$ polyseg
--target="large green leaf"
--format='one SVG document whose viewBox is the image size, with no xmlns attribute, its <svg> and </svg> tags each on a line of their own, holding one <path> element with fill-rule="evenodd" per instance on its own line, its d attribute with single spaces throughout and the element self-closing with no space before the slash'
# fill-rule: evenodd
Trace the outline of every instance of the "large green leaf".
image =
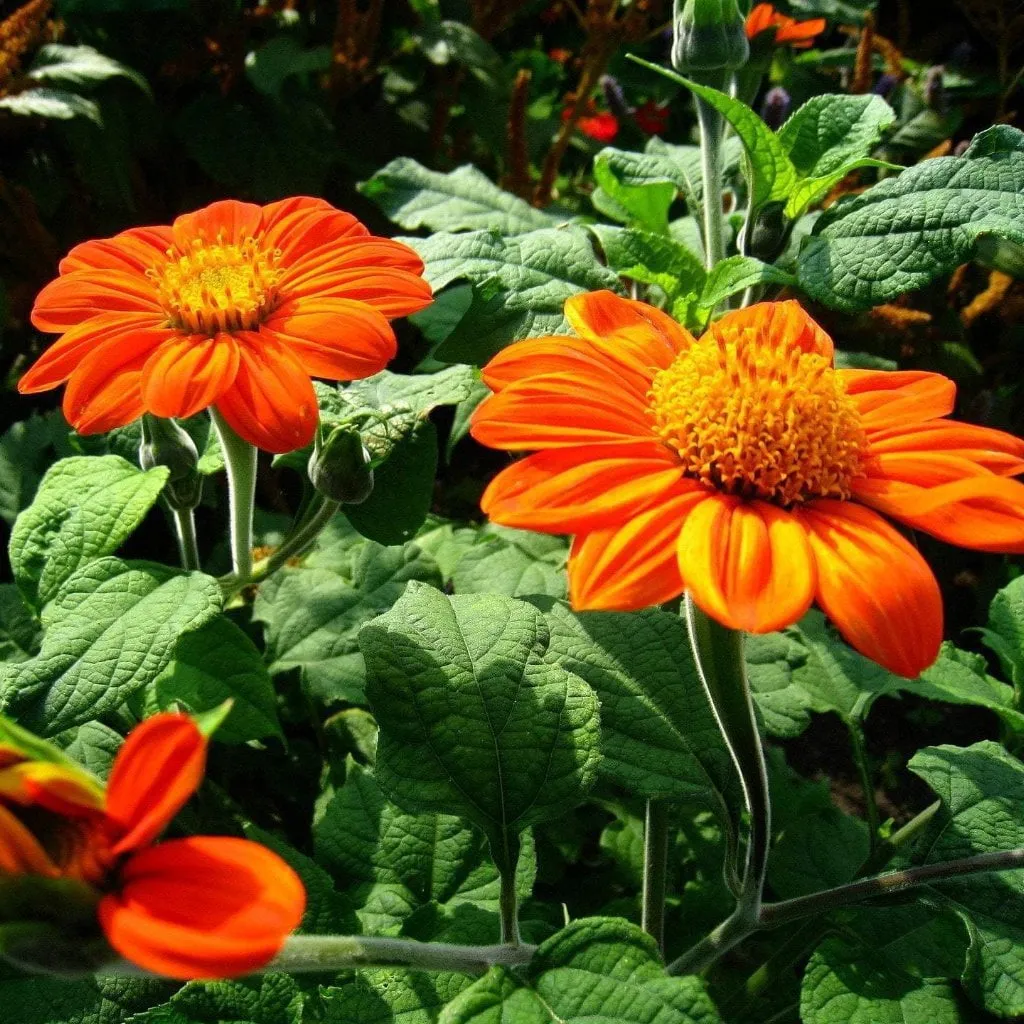
<svg viewBox="0 0 1024 1024">
<path fill-rule="evenodd" d="M 301 1024 L 306 996 L 294 978 L 283 974 L 269 974 L 251 979 L 189 982 L 162 1005 L 131 1019 L 133 1024 L 226 1024 L 231 1021 L 240 1024 Z"/>
<path fill-rule="evenodd" d="M 157 499 L 168 476 L 168 469 L 159 466 L 145 473 L 116 455 L 96 457 L 74 457 L 58 461 L 44 476 L 33 502 L 18 518 L 11 534 L 9 553 L 16 581 L 30 604 L 38 608 L 51 599 L 63 581 L 89 560 L 113 553 L 140 523 Z"/>
<path fill-rule="evenodd" d="M 1024 243 L 1024 134 L 1008 126 L 999 124 L 977 135 L 963 156 L 927 160 L 877 184 L 860 195 L 835 204 L 817 220 L 812 236 L 799 253 L 799 276 L 802 287 L 816 299 L 839 309 L 857 310 L 883 303 L 905 292 L 919 288 L 971 258 L 980 239 L 991 237 Z"/>
<path fill-rule="evenodd" d="M 528 966 L 516 974 L 496 967 L 454 999 L 439 1015 L 439 1024 L 640 1024 L 714 1024 L 721 1020 L 696 977 L 672 978 L 665 975 L 653 939 L 637 927 L 621 919 L 592 918 L 575 921 L 541 945 Z"/>
<path fill-rule="evenodd" d="M 313 829 L 317 862 L 332 874 L 368 934 L 397 934 L 414 911 L 432 902 L 451 910 L 465 904 L 494 916 L 494 940 L 498 933 L 497 915 L 500 883 L 484 836 L 454 816 L 442 813 L 417 815 L 408 813 L 388 802 L 374 779 L 358 763 L 348 763 L 345 785 L 336 792 Z M 531 894 L 535 869 L 534 858 L 523 856 L 518 864 L 517 887 L 522 900 Z"/>
<path fill-rule="evenodd" d="M 665 235 L 668 231 L 668 212 L 677 195 L 684 186 L 680 170 L 668 160 L 658 156 L 620 150 L 609 147 L 602 150 L 594 160 L 594 179 L 600 190 L 593 194 L 593 201 L 599 210 L 649 232 Z"/>
<path fill-rule="evenodd" d="M 472 983 L 466 975 L 388 970 L 359 971 L 349 984 L 339 987 L 330 987 L 322 990 L 328 1024 L 436 1024 L 438 1014 L 444 1005 Z"/>
<path fill-rule="evenodd" d="M 125 562 L 111 556 L 86 564 L 67 579 L 43 613 L 45 631 L 39 655 L 13 667 L 0 696 L 0 709 L 40 735 L 52 735 L 108 713 L 160 676 L 172 658 L 180 636 L 205 624 L 221 610 L 221 592 L 216 580 L 199 573 L 180 574 L 161 565 Z"/>
<path fill-rule="evenodd" d="M 568 551 L 566 542 L 561 538 L 487 524 L 476 533 L 475 541 L 459 558 L 451 575 L 453 589 L 458 593 L 493 593 L 513 597 L 536 595 L 564 597 L 566 593 L 565 567 Z"/>
<path fill-rule="evenodd" d="M 914 756 L 908 767 L 930 785 L 943 802 L 943 810 L 912 851 L 914 863 L 931 864 L 987 853 L 1024 847 L 1024 765 L 997 743 L 986 741 L 964 748 L 945 746 L 926 748 Z M 935 883 L 930 888 L 963 916 L 971 937 L 971 951 L 964 980 L 972 997 L 992 1013 L 1011 1017 L 1024 1013 L 1024 869 L 971 875 Z"/>
<path fill-rule="evenodd" d="M 126 78 L 148 94 L 150 89 L 144 77 L 132 69 L 89 46 L 74 46 L 52 43 L 40 47 L 33 58 L 27 77 L 34 81 L 59 83 L 73 86 L 88 87 L 116 77 Z"/>
<path fill-rule="evenodd" d="M 255 606 L 255 615 L 266 624 L 267 655 L 272 675 L 295 668 L 301 668 L 309 691 L 320 700 L 363 703 L 365 670 L 357 633 L 366 622 L 390 608 L 403 592 L 408 580 L 418 580 L 440 587 L 442 582 L 435 562 L 415 545 L 387 549 L 371 542 L 352 541 L 351 535 L 344 535 L 332 555 L 323 549 L 307 566 L 284 570 L 262 587 Z"/>
<path fill-rule="evenodd" d="M 360 186 L 360 190 L 377 204 L 391 220 L 407 230 L 418 230 L 458 232 L 480 230 L 496 231 L 504 235 L 514 235 L 554 226 L 557 219 L 497 186 L 475 166 L 467 164 L 449 173 L 441 173 L 427 169 L 411 158 L 401 157 L 392 161 Z"/>
<path fill-rule="evenodd" d="M 480 826 L 490 838 L 493 854 L 503 873 L 512 869 L 519 833 L 531 824 L 557 818 L 580 803 L 596 775 L 598 760 L 598 702 L 592 690 L 574 675 L 546 660 L 550 632 L 541 614 L 532 606 L 509 598 L 487 595 L 448 595 L 415 582 L 389 612 L 362 629 L 359 642 L 367 665 L 367 694 L 381 729 L 375 775 L 387 795 L 409 812 L 454 812 Z"/>
<path fill-rule="evenodd" d="M 988 616 L 988 627 L 981 632 L 985 643 L 998 657 L 1008 679 L 1017 687 L 1024 686 L 1024 577 L 1018 577 L 997 593 L 990 604 Z"/>
<path fill-rule="evenodd" d="M 514 237 L 504 237 L 492 231 L 478 231 L 461 234 L 438 233 L 426 239 L 403 239 L 425 258 L 427 278 L 437 291 L 458 280 L 470 280 L 474 286 L 473 302 L 459 325 L 437 350 L 438 359 L 481 365 L 513 339 L 568 332 L 562 310 L 565 300 L 578 292 L 618 287 L 618 276 L 598 261 L 586 234 L 576 229 L 545 229 Z"/>
<path fill-rule="evenodd" d="M 176 986 L 168 981 L 130 978 L 105 978 L 70 980 L 31 976 L 21 976 L 14 979 L 0 979 L 0 1003 L 4 1008 L 10 1024 L 125 1024 L 130 1019 L 138 1020 L 137 1013 L 166 1000 Z M 8 1016 L 15 1008 L 17 1017 Z"/>
<path fill-rule="evenodd" d="M 814 952 L 804 974 L 800 1011 L 803 1024 L 961 1024 L 972 1018 L 955 983 L 963 968 L 967 941 L 962 924 L 953 914 L 938 912 L 931 906 L 860 909 L 843 917 L 841 938 L 829 938 Z"/>
</svg>

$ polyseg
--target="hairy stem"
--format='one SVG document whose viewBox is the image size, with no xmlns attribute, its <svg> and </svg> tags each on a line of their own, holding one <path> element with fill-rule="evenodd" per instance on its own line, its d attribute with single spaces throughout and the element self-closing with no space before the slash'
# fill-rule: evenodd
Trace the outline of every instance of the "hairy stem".
<svg viewBox="0 0 1024 1024">
<path fill-rule="evenodd" d="M 642 903 L 642 926 L 657 942 L 659 949 L 664 949 L 664 927 L 669 836 L 668 802 L 661 799 L 649 799 L 646 808 Z"/>
<path fill-rule="evenodd" d="M 879 815 L 875 791 L 874 781 L 865 744 L 863 730 L 859 721 L 849 720 L 846 722 L 850 738 L 852 752 L 864 795 L 866 816 L 869 829 L 870 850 L 873 854 L 879 844 Z"/>
<path fill-rule="evenodd" d="M 514 863 L 512 867 L 500 870 L 500 889 L 499 904 L 501 923 L 501 938 L 504 945 L 511 947 L 520 947 L 520 939 L 518 917 L 518 895 L 516 891 L 516 873 Z"/>
<path fill-rule="evenodd" d="M 721 149 L 723 134 L 723 119 L 721 114 L 699 97 L 694 97 L 700 133 L 703 186 L 703 227 L 706 269 L 711 270 L 725 255 L 722 208 L 722 158 Z"/>
<path fill-rule="evenodd" d="M 171 508 L 181 564 L 186 571 L 198 571 L 200 567 L 194 511 L 190 509 Z"/>
<path fill-rule="evenodd" d="M 232 555 L 233 573 L 240 579 L 248 578 L 252 570 L 253 522 L 257 461 L 257 449 L 237 435 L 227 422 L 215 408 L 211 408 L 210 413 L 224 454 L 229 488 L 230 526 L 230 544 Z"/>
</svg>

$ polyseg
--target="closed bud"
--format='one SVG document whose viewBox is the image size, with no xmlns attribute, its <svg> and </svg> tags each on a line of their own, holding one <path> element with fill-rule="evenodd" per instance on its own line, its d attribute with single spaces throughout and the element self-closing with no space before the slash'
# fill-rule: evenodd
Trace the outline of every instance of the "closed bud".
<svg viewBox="0 0 1024 1024">
<path fill-rule="evenodd" d="M 758 210 L 750 229 L 746 244 L 748 253 L 756 258 L 769 263 L 774 261 L 783 251 L 788 243 L 793 224 L 784 214 L 785 202 L 772 202 L 766 204 Z"/>
<path fill-rule="evenodd" d="M 632 113 L 627 102 L 621 86 L 617 79 L 610 75 L 604 75 L 601 79 L 601 86 L 608 109 L 619 121 L 624 121 L 630 118 Z"/>
<path fill-rule="evenodd" d="M 791 106 L 791 98 L 788 92 L 780 86 L 775 86 L 769 90 L 765 96 L 761 110 L 761 117 L 772 131 L 778 131 L 788 116 Z"/>
<path fill-rule="evenodd" d="M 946 109 L 946 99 L 944 85 L 945 68 L 941 64 L 929 68 L 924 76 L 923 87 L 923 94 L 926 105 L 933 110 L 939 113 L 944 113 Z"/>
<path fill-rule="evenodd" d="M 326 438 L 318 431 L 313 453 L 308 464 L 308 476 L 315 489 L 327 498 L 346 504 L 360 504 L 368 499 L 373 490 L 374 480 L 370 454 L 363 443 L 361 435 L 353 426 L 347 424 L 332 428 Z"/>
<path fill-rule="evenodd" d="M 175 420 L 160 418 L 147 413 L 142 418 L 142 440 L 139 450 L 139 461 L 142 468 L 147 471 L 158 466 L 166 467 L 170 474 L 164 492 L 164 496 L 173 509 L 180 510 L 190 510 L 198 506 L 202 490 L 202 476 L 197 469 L 199 458 L 197 449 L 191 437 Z"/>
<path fill-rule="evenodd" d="M 750 48 L 745 29 L 745 21 L 735 0 L 675 0 L 672 63 L 676 70 L 684 74 L 719 70 L 732 71 L 741 67 L 749 58 Z"/>
</svg>

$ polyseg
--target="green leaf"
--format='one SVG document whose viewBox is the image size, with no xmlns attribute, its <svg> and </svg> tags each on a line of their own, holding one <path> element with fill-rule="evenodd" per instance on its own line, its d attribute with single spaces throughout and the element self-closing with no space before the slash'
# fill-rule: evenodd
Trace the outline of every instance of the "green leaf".
<svg viewBox="0 0 1024 1024">
<path fill-rule="evenodd" d="M 503 64 L 500 56 L 494 48 L 467 24 L 452 19 L 424 24 L 414 36 L 429 61 L 434 64 L 444 66 L 454 62 L 462 65 L 485 86 L 498 89 L 503 72 Z"/>
<path fill-rule="evenodd" d="M 669 161 L 656 156 L 608 148 L 602 149 L 595 159 L 593 171 L 596 184 L 612 202 L 615 211 L 626 218 L 628 223 L 655 234 L 668 234 L 668 211 L 682 187 L 679 172 Z M 602 210 L 602 199 L 595 193 L 593 200 L 597 207 Z"/>
<path fill-rule="evenodd" d="M 735 772 L 696 671 L 684 625 L 678 616 L 653 609 L 635 613 L 575 613 L 558 603 L 547 613 L 551 639 L 546 658 L 589 683 L 601 700 L 602 774 L 640 797 L 674 797 L 707 805 L 719 812 L 739 799 Z"/>
<path fill-rule="evenodd" d="M 12 584 L 1 584 L 0 589 L 0 661 L 11 662 L 21 662 L 29 659 L 38 651 L 41 640 L 42 632 L 38 620 L 27 607 L 18 588 Z"/>
<path fill-rule="evenodd" d="M 304 48 L 293 36 L 281 34 L 273 37 L 263 45 L 247 54 L 245 60 L 245 73 L 250 83 L 263 94 L 274 99 L 281 99 L 285 83 L 294 76 L 329 71 L 332 61 L 331 49 L 327 46 Z"/>
<path fill-rule="evenodd" d="M 364 703 L 365 668 L 358 641 L 359 630 L 366 622 L 390 608 L 403 592 L 409 579 L 440 587 L 442 582 L 435 562 L 412 543 L 402 548 L 385 548 L 373 543 L 360 543 L 329 568 L 311 565 L 283 571 L 262 587 L 255 606 L 255 616 L 266 624 L 267 657 L 273 674 L 301 667 L 307 688 L 318 700 Z"/>
<path fill-rule="evenodd" d="M 699 299 L 697 314 L 702 323 L 706 322 L 716 308 L 733 295 L 755 285 L 764 284 L 787 286 L 796 284 L 796 278 L 784 270 L 751 257 L 736 255 L 722 260 L 707 274 Z"/>
<path fill-rule="evenodd" d="M 987 853 L 1024 847 L 1024 821 L 1020 812 L 1024 802 L 1024 765 L 997 743 L 986 741 L 964 748 L 949 746 L 930 747 L 919 752 L 910 760 L 909 769 L 925 780 L 943 802 L 944 808 L 911 852 L 915 864 L 932 864 Z M 1011 1017 L 1024 1013 L 1024 869 L 969 875 L 935 883 L 927 888 L 955 909 L 968 924 L 972 947 L 964 980 L 971 997 L 997 1016 Z"/>
<path fill-rule="evenodd" d="M 463 365 L 449 366 L 435 373 L 410 375 L 393 373 L 385 370 L 371 377 L 350 383 L 340 393 L 345 402 L 358 408 L 380 410 L 392 406 L 402 407 L 421 417 L 428 415 L 434 408 L 459 404 L 470 395 L 478 378 L 476 371 L 471 367 Z"/>
<path fill-rule="evenodd" d="M 452 575 L 453 589 L 458 593 L 492 593 L 512 597 L 535 595 L 564 597 L 566 593 L 565 567 L 568 551 L 565 541 L 561 538 L 510 529 L 489 524 L 477 532 L 475 543 L 459 559 Z"/>
<path fill-rule="evenodd" d="M 73 46 L 54 43 L 42 46 L 36 53 L 26 77 L 34 81 L 51 82 L 88 87 L 115 77 L 125 77 L 148 95 L 150 91 L 145 78 L 136 71 L 88 46 Z"/>
<path fill-rule="evenodd" d="M 970 259 L 980 239 L 991 236 L 1024 243 L 1024 134 L 1006 125 L 997 125 L 977 135 L 962 157 L 946 157 L 925 161 L 877 184 L 860 195 L 835 204 L 817 220 L 812 236 L 799 253 L 800 284 L 811 296 L 835 308 L 852 311 L 873 306 L 920 287 Z"/>
<path fill-rule="evenodd" d="M 0 98 L 0 108 L 20 116 L 39 117 L 45 119 L 67 120 L 79 117 L 84 117 L 97 124 L 101 124 L 102 120 L 99 106 L 93 101 L 77 94 L 62 89 L 42 87 L 38 87 Z"/>
<path fill-rule="evenodd" d="M 210 711 L 231 699 L 231 710 L 216 732 L 218 740 L 229 743 L 240 743 L 272 736 L 281 736 L 274 688 L 260 652 L 244 632 L 223 615 L 214 618 L 198 629 L 183 636 L 175 648 L 173 659 L 151 686 L 147 702 L 149 713 L 176 707 L 194 714 Z"/>
<path fill-rule="evenodd" d="M 504 235 L 516 235 L 554 226 L 558 218 L 537 209 L 518 197 L 500 188 L 472 164 L 464 165 L 446 174 L 427 169 L 411 158 L 401 157 L 392 161 L 360 186 L 360 191 L 377 204 L 390 219 L 406 230 L 419 230 L 456 232 L 482 230 L 494 231 Z"/>
<path fill-rule="evenodd" d="M 531 824 L 557 818 L 579 804 L 595 778 L 598 761 L 598 701 L 588 686 L 559 666 L 545 662 L 550 633 L 540 612 L 521 601 L 490 595 L 448 595 L 414 582 L 391 610 L 362 629 L 359 642 L 367 664 L 367 695 L 381 729 L 375 776 L 388 797 L 410 812 L 454 812 L 480 826 L 489 837 L 493 854 L 502 872 L 512 870 L 518 833 Z"/>
<path fill-rule="evenodd" d="M 166 1006 L 180 1015 L 181 1020 L 190 1024 L 223 1024 L 227 1021 L 235 1021 L 241 1024 L 301 1024 L 303 1007 L 306 997 L 293 977 L 282 974 L 268 974 L 260 977 L 229 981 L 189 982 L 170 998 Z M 164 1018 L 156 1016 L 150 1018 L 152 1024 L 163 1024 Z M 137 1022 L 149 1024 L 144 1014 Z"/>
<path fill-rule="evenodd" d="M 665 976 L 654 941 L 637 927 L 621 919 L 592 918 L 575 921 L 541 945 L 528 966 L 516 974 L 496 967 L 454 999 L 440 1014 L 438 1024 L 586 1024 L 653 1024 L 717 1024 L 719 1017 L 696 977 L 672 978 Z"/>
<path fill-rule="evenodd" d="M 928 906 L 861 909 L 847 916 L 843 923 L 843 938 L 829 938 L 813 953 L 803 978 L 800 1011 L 802 1024 L 942 1024 L 961 1024 L 971 1018 L 952 980 L 958 977 L 963 965 L 966 945 L 963 925 L 951 914 L 943 914 Z"/>
<path fill-rule="evenodd" d="M 1024 687 L 1024 577 L 1018 577 L 997 593 L 990 604 L 988 616 L 988 628 L 981 631 L 985 643 L 998 657 L 1006 677 L 1017 687 Z"/>
<path fill-rule="evenodd" d="M 29 505 L 43 474 L 53 460 L 53 449 L 68 431 L 59 413 L 46 416 L 33 416 L 27 420 L 12 424 L 0 439 L 0 517 L 11 526 L 22 509 Z"/>
<path fill-rule="evenodd" d="M 10 538 L 9 552 L 15 579 L 29 604 L 37 609 L 51 599 L 65 580 L 90 560 L 113 553 L 137 527 L 157 499 L 168 477 L 168 469 L 159 466 L 145 473 L 116 455 L 97 457 L 73 457 L 59 461 L 46 473 L 31 505 L 17 519 Z"/>
<path fill-rule="evenodd" d="M 434 903 L 453 910 L 465 904 L 497 916 L 500 882 L 484 836 L 450 814 L 408 814 L 387 801 L 373 777 L 357 763 L 348 761 L 345 785 L 337 791 L 313 829 L 316 859 L 331 875 L 356 909 L 356 914 L 367 933 L 399 934 L 403 924 L 416 909 Z M 530 897 L 536 868 L 531 849 L 529 855 L 521 857 L 517 872 L 517 889 L 522 900 Z M 499 930 L 496 916 L 493 925 L 495 937 Z"/>
<path fill-rule="evenodd" d="M 17 1008 L 17 1019 L 10 1019 L 10 1024 L 126 1024 L 129 1019 L 138 1020 L 137 1014 L 156 1003 L 165 1001 L 176 986 L 166 981 L 128 978 L 105 978 L 74 980 L 55 979 L 37 976 L 20 976 L 14 979 L 0 980 L 0 1003 L 6 1010 Z"/>
<path fill-rule="evenodd" d="M 99 722 L 87 722 L 73 731 L 73 738 L 64 751 L 67 756 L 72 758 L 94 775 L 104 780 L 108 777 L 117 753 L 123 742 L 123 738 L 118 732 Z"/>
<path fill-rule="evenodd" d="M 789 739 L 800 735 L 810 722 L 810 701 L 807 692 L 795 682 L 793 676 L 794 668 L 806 662 L 806 649 L 791 636 L 785 633 L 746 636 L 744 649 L 749 681 L 755 702 L 766 730 L 773 736 Z"/>
<path fill-rule="evenodd" d="M 221 590 L 215 579 L 199 573 L 180 574 L 163 566 L 147 563 L 128 563 L 108 556 L 80 567 L 63 585 L 43 612 L 44 636 L 39 655 L 14 667 L 0 695 L 0 709 L 40 735 L 51 735 L 101 716 L 124 703 L 130 696 L 159 677 L 171 660 L 180 635 L 203 625 L 221 610 Z"/>
<path fill-rule="evenodd" d="M 426 239 L 404 238 L 426 261 L 426 277 L 437 291 L 463 278 L 474 283 L 474 301 L 454 332 L 437 348 L 437 359 L 481 365 L 512 340 L 539 335 L 565 333 L 569 330 L 562 311 L 565 299 L 580 292 L 618 287 L 617 275 L 598 261 L 586 234 L 578 230 L 547 229 L 507 238 L 486 230 L 460 234 L 438 233 Z"/>
<path fill-rule="evenodd" d="M 469 977 L 453 974 L 387 970 L 367 970 L 358 972 L 352 982 L 342 987 L 331 987 L 321 990 L 328 1024 L 435 1024 L 439 1011 L 472 982 Z"/>
</svg>

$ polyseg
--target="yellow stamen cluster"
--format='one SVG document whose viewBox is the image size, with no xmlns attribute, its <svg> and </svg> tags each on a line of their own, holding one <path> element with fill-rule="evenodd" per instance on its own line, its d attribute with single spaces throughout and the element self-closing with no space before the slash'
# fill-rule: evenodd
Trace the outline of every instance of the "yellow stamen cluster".
<svg viewBox="0 0 1024 1024">
<path fill-rule="evenodd" d="M 649 396 L 654 427 L 659 437 L 677 453 L 689 476 L 726 493 L 769 501 L 787 507 L 816 498 L 849 498 L 851 481 L 858 475 L 866 442 L 857 411 L 827 357 L 777 345 L 751 329 L 722 338 L 712 329 L 654 378 Z"/>
<path fill-rule="evenodd" d="M 240 244 L 226 244 L 219 238 L 214 244 L 202 239 L 193 240 L 190 251 L 183 254 L 174 249 L 167 251 L 168 263 L 147 272 L 157 285 L 161 303 L 167 312 L 171 325 L 194 333 L 212 335 L 220 331 L 255 330 L 278 304 L 277 283 L 282 275 L 279 268 L 280 252 L 264 250 L 259 239 L 249 237 Z"/>
</svg>

